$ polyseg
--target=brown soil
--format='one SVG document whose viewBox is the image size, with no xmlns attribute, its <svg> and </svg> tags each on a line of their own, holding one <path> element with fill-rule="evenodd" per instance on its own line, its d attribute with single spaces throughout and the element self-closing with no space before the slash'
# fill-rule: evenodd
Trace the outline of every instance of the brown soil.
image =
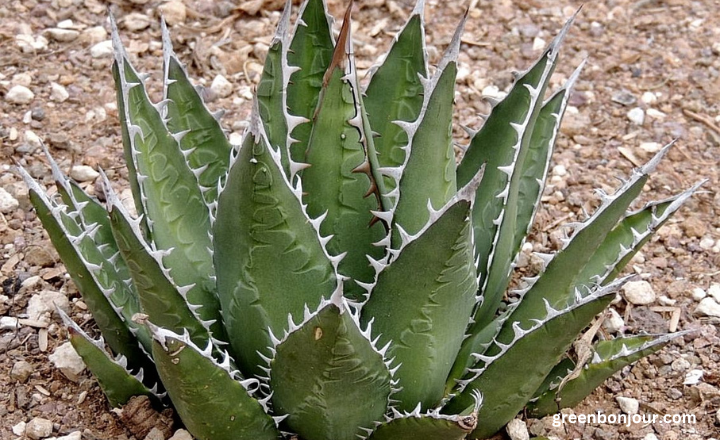
<svg viewBox="0 0 720 440">
<path fill-rule="evenodd" d="M 552 165 L 563 165 L 554 171 L 534 233 L 535 250 L 554 250 L 558 241 L 557 223 L 578 219 L 598 205 L 593 187 L 612 191 L 621 177 L 649 158 L 653 149 L 674 139 L 679 139 L 646 187 L 652 198 L 664 198 L 705 178 L 710 182 L 650 242 L 629 269 L 653 284 L 658 300 L 648 306 L 631 306 L 623 299 L 613 306 L 625 319 L 626 333 L 668 331 L 673 315 L 680 318 L 676 329 L 696 331 L 670 344 L 665 350 L 617 373 L 570 414 L 621 414 L 616 396 L 635 397 L 640 403 L 640 414 L 692 414 L 696 421 L 633 424 L 569 423 L 553 428 L 551 419 L 530 422 L 531 432 L 565 438 L 602 439 L 706 439 L 718 436 L 720 397 L 720 319 L 695 315 L 699 300 L 697 289 L 707 290 L 720 280 L 720 197 L 717 193 L 720 134 L 720 19 L 718 1 L 615 0 L 586 3 L 569 35 L 552 86 L 557 88 L 583 59 L 589 59 L 574 92 Z M 29 204 L 27 193 L 13 166 L 15 160 L 48 186 L 52 176 L 33 134 L 43 139 L 65 170 L 82 164 L 105 169 L 120 189 L 127 187 L 110 68 L 111 56 L 93 58 L 90 47 L 107 37 L 86 30 L 98 25 L 108 29 L 106 4 L 96 0 L 5 0 L 0 6 L 0 186 L 21 202 L 19 208 L 0 216 L 0 283 L 0 316 L 25 318 L 29 298 L 41 291 L 59 291 L 69 298 L 71 316 L 91 332 L 94 324 Z M 17 439 L 11 428 L 39 416 L 53 421 L 53 437 L 80 431 L 84 439 L 131 438 L 131 434 L 108 405 L 93 378 L 85 371 L 76 382 L 69 380 L 49 363 L 48 355 L 67 338 L 59 320 L 55 316 L 45 326 L 30 322 L 15 331 L 0 331 L 0 439 Z M 186 0 L 186 18 L 171 28 L 176 50 L 200 83 L 208 86 L 219 72 L 236 86 L 227 98 L 207 93 L 210 108 L 227 110 L 223 122 L 232 133 L 242 133 L 250 95 L 279 15 L 280 0 L 265 1 L 259 13 L 252 9 L 263 2 Z M 526 69 L 579 5 L 577 1 L 473 1 L 460 55 L 456 126 L 478 127 L 489 106 L 479 96 L 489 85 L 505 91 L 511 82 L 511 69 Z M 159 74 L 161 55 L 157 0 L 111 0 L 108 5 L 119 19 L 123 39 L 139 70 Z M 356 8 L 356 49 L 360 68 L 366 69 L 386 47 L 412 7 L 411 0 L 362 0 Z M 428 51 L 432 62 L 437 62 L 467 4 L 455 0 L 427 4 Z M 35 95 L 30 104 L 9 103 L 8 92 L 14 84 L 25 84 Z M 64 41 L 49 29 L 69 18 L 81 36 Z M 34 369 L 27 379 L 10 372 L 23 359 Z M 687 372 L 697 369 L 705 373 L 697 385 L 683 385 Z M 641 124 L 630 122 L 627 113 L 637 107 L 646 116 Z M 69 92 L 65 101 L 51 94 L 53 81 Z M 332 0 L 329 7 L 340 18 L 344 2 Z M 135 32 L 128 29 L 144 21 L 148 24 Z M 22 46 L 35 42 L 37 48 L 23 52 Z M 155 80 L 152 91 L 156 97 L 161 85 Z M 94 182 L 82 183 L 92 192 Z M 44 48 L 40 36 L 49 39 Z"/>
</svg>

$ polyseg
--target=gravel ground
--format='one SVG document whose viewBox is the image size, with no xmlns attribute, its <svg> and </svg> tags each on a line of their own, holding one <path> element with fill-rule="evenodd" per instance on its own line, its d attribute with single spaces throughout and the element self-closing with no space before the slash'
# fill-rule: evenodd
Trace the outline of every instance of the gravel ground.
<svg viewBox="0 0 720 440">
<path fill-rule="evenodd" d="M 572 96 L 553 162 L 553 167 L 533 236 L 533 251 L 553 251 L 561 236 L 556 225 L 582 218 L 598 204 L 595 187 L 612 193 L 619 177 L 626 176 L 668 141 L 679 139 L 645 188 L 652 198 L 664 198 L 705 178 L 704 191 L 694 197 L 633 260 L 630 270 L 652 287 L 642 299 L 633 291 L 624 291 L 606 319 L 605 334 L 694 330 L 662 351 L 618 372 L 578 407 L 563 413 L 616 415 L 634 411 L 646 416 L 676 415 L 672 423 L 568 423 L 557 425 L 552 418 L 528 421 L 530 433 L 560 438 L 669 440 L 719 438 L 720 409 L 720 197 L 717 193 L 720 134 L 720 1 L 689 1 L 615 0 L 586 3 L 568 36 L 552 86 L 557 88 L 583 59 L 589 60 Z M 51 188 L 52 178 L 39 146 L 42 139 L 65 170 L 93 192 L 98 168 L 103 168 L 121 191 L 127 187 L 110 67 L 113 58 L 108 48 L 107 6 L 118 16 L 124 42 L 140 70 L 159 74 L 161 53 L 158 17 L 161 9 L 171 25 L 176 50 L 198 82 L 208 87 L 205 94 L 211 108 L 228 110 L 223 121 L 235 139 L 242 132 L 250 98 L 278 17 L 281 1 L 141 0 L 6 0 L 0 3 L 0 284 L 0 438 L 124 439 L 165 438 L 131 431 L 125 421 L 110 409 L 93 378 L 79 366 L 58 366 L 72 357 L 64 354 L 65 332 L 47 305 L 57 302 L 91 333 L 94 323 L 30 206 L 26 188 L 15 171 L 15 161 Z M 480 98 L 507 90 L 513 69 L 525 70 L 580 4 L 573 0 L 472 1 L 460 58 L 456 122 L 458 138 L 463 142 L 461 124 L 477 128 L 490 106 Z M 355 14 L 358 66 L 364 70 L 382 53 L 412 7 L 411 1 L 361 0 Z M 428 54 L 436 63 L 468 3 L 427 1 Z M 345 5 L 332 0 L 329 8 L 339 17 Z M 160 84 L 155 81 L 150 94 L 159 96 Z M 534 259 L 527 257 L 525 270 L 533 270 Z M 173 439 L 187 438 L 182 430 Z"/>
</svg>

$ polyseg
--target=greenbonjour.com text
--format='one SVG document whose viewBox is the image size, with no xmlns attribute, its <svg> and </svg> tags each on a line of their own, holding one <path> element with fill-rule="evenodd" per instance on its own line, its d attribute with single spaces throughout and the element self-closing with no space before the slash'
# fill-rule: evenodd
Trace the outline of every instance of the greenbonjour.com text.
<svg viewBox="0 0 720 440">
<path fill-rule="evenodd" d="M 566 414 L 562 413 L 553 415 L 553 419 L 552 426 L 559 427 L 566 423 L 575 424 L 597 424 L 620 425 L 630 426 L 633 424 L 651 424 L 658 423 L 679 425 L 681 424 L 696 423 L 696 418 L 694 414 L 667 414 L 663 415 L 657 414 L 604 414 L 600 413 L 588 414 Z"/>
</svg>

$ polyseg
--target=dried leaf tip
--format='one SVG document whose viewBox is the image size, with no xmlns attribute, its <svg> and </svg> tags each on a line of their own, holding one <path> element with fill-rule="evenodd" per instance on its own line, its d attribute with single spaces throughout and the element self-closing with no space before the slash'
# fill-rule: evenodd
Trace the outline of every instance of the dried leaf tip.
<svg viewBox="0 0 720 440">
<path fill-rule="evenodd" d="M 322 84 L 323 88 L 326 88 L 333 73 L 336 68 L 340 67 L 343 61 L 352 54 L 351 21 L 351 15 L 354 2 L 355 1 L 351 0 L 346 10 L 341 28 L 332 58 L 327 70 L 324 75 Z"/>
</svg>

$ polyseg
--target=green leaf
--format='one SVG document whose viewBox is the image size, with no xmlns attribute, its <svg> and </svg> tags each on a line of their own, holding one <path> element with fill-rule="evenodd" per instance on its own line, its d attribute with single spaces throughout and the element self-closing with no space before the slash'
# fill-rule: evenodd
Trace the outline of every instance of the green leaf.
<svg viewBox="0 0 720 440">
<path fill-rule="evenodd" d="M 423 85 L 421 79 L 428 77 L 425 55 L 425 38 L 423 14 L 424 10 L 424 0 L 419 0 L 412 14 L 401 31 L 396 35 L 392 46 L 381 65 L 373 72 L 365 93 L 364 102 L 370 125 L 376 131 L 382 134 L 373 140 L 379 156 L 378 161 L 380 167 L 399 167 L 405 163 L 405 152 L 403 148 L 409 143 L 407 134 L 395 121 L 413 122 L 419 117 L 423 104 Z M 385 178 L 385 185 L 390 191 L 398 184 L 393 178 Z"/>
<path fill-rule="evenodd" d="M 559 378 L 549 389 L 541 394 L 537 400 L 530 402 L 527 406 L 528 415 L 535 417 L 541 417 L 558 412 L 562 408 L 574 407 L 612 375 L 624 367 L 663 348 L 668 342 L 677 337 L 682 336 L 687 332 L 659 336 L 647 335 L 633 336 L 598 342 L 594 347 L 595 358 L 581 370 L 579 376 L 566 382 L 562 389 L 557 388 L 563 377 L 567 376 L 569 363 L 562 363 L 554 369 L 549 376 Z"/>
<path fill-rule="evenodd" d="M 287 102 L 288 112 L 292 115 L 304 118 L 311 122 L 317 106 L 324 75 L 331 61 L 334 49 L 331 27 L 324 0 L 307 0 L 303 3 L 287 57 L 288 65 L 299 69 L 290 76 L 290 82 L 287 87 Z M 296 162 L 305 162 L 305 155 L 313 124 L 309 122 L 299 125 L 291 131 L 291 137 L 298 141 L 291 146 L 291 158 Z"/>
<path fill-rule="evenodd" d="M 186 334 L 180 335 L 148 324 L 154 336 L 153 351 L 158 370 L 176 411 L 191 434 L 199 440 L 273 440 L 281 438 L 273 418 L 267 414 L 264 404 L 252 397 L 248 388 L 256 388 L 260 385 L 255 378 L 239 382 L 236 373 L 230 370 L 228 357 L 223 364 L 217 363 L 211 355 L 214 349 L 210 343 L 204 350 L 195 345 Z"/>
<path fill-rule="evenodd" d="M 611 196 L 603 195 L 603 203 L 589 219 L 577 226 L 571 238 L 566 241 L 563 249 L 554 256 L 536 282 L 528 289 L 519 305 L 513 312 L 510 319 L 525 325 L 538 317 L 538 313 L 542 313 L 546 302 L 555 308 L 561 308 L 577 300 L 589 286 L 578 284 L 580 273 L 591 260 L 597 249 L 601 246 L 609 232 L 614 228 L 632 202 L 637 198 L 648 178 L 648 174 L 654 169 L 667 150 L 668 145 L 643 167 L 634 171 L 630 180 L 626 182 Z"/>
<path fill-rule="evenodd" d="M 463 391 L 451 400 L 443 410 L 444 413 L 453 413 L 464 409 L 471 403 L 472 393 L 480 392 L 486 402 L 492 402 L 492 405 L 485 405 L 480 409 L 478 426 L 471 434 L 477 438 L 487 438 L 496 432 L 517 414 L 534 394 L 545 378 L 565 353 L 580 331 L 588 325 L 595 316 L 607 306 L 614 297 L 615 292 L 626 280 L 620 280 L 598 289 L 592 294 L 564 309 L 555 310 L 546 303 L 544 316 L 527 325 L 523 325 L 511 319 L 505 322 L 505 326 L 496 340 L 484 354 L 475 356 L 479 364 L 470 370 L 471 376 L 460 382 Z"/>
<path fill-rule="evenodd" d="M 652 236 L 698 189 L 705 182 L 700 182 L 688 190 L 668 199 L 647 204 L 642 210 L 626 215 L 606 237 L 578 277 L 576 286 L 585 286 L 594 283 L 605 284 L 615 279 L 640 248 L 649 241 Z"/>
<path fill-rule="evenodd" d="M 298 68 L 290 68 L 288 64 L 288 52 L 290 43 L 288 32 L 292 1 L 287 1 L 274 38 L 266 56 L 263 71 L 256 92 L 261 120 L 263 121 L 269 144 L 281 154 L 281 162 L 286 174 L 292 178 L 295 172 L 290 165 L 290 147 L 294 141 L 287 135 L 298 125 L 303 123 L 306 119 L 291 116 L 287 111 L 287 90 L 289 86 L 290 76 Z"/>
<path fill-rule="evenodd" d="M 120 69 L 119 64 L 116 59 L 112 66 L 112 74 L 114 81 L 116 93 L 116 100 L 121 130 L 121 135 L 123 147 L 124 162 L 128 172 L 128 179 L 133 197 L 135 210 L 142 220 L 141 225 L 145 237 L 149 238 L 150 233 L 145 214 L 145 209 L 142 201 L 143 199 L 134 158 L 135 155 L 131 141 L 129 130 L 130 123 L 124 116 L 126 113 L 126 103 L 123 98 L 124 94 L 124 87 L 120 75 Z M 111 22 L 114 22 L 114 16 L 110 15 Z"/>
<path fill-rule="evenodd" d="M 381 353 L 376 350 L 351 313 L 338 290 L 329 303 L 324 303 L 316 314 L 305 317 L 305 321 L 297 328 L 291 328 L 289 333 L 275 347 L 276 353 L 270 364 L 270 381 L 273 406 L 278 414 L 288 414 L 287 423 L 289 428 L 304 438 L 316 440 L 354 440 L 363 431 L 359 428 L 371 428 L 375 422 L 381 421 L 386 411 L 391 390 L 391 374 Z"/>
<path fill-rule="evenodd" d="M 416 237 L 405 237 L 399 253 L 389 265 L 379 263 L 380 271 L 369 299 L 362 309 L 363 323 L 373 322 L 373 333 L 379 335 L 381 345 L 392 342 L 388 356 L 401 364 L 396 376 L 402 390 L 393 396 L 401 410 L 411 410 L 419 401 L 423 408 L 435 408 L 443 397 L 446 379 L 459 349 L 476 300 L 477 283 L 471 237 L 470 209 L 475 187 L 468 186 L 442 210 L 431 214 L 431 220 Z"/>
<path fill-rule="evenodd" d="M 532 227 L 532 221 L 538 209 L 541 205 L 541 198 L 544 188 L 550 161 L 567 103 L 575 83 L 585 63 L 583 62 L 575 71 L 560 90 L 559 90 L 543 104 L 534 123 L 526 157 L 521 171 L 517 197 L 517 218 L 515 225 L 514 240 L 508 249 L 508 253 L 511 257 L 511 261 L 515 260 L 524 240 Z M 510 277 L 510 271 L 506 271 L 506 276 L 500 278 L 497 282 L 498 289 L 506 291 Z M 503 266 L 506 270 L 509 266 Z M 502 274 L 502 270 L 496 272 Z"/>
<path fill-rule="evenodd" d="M 132 333 L 142 345 L 146 352 L 151 351 L 150 336 L 146 328 L 133 322 L 131 317 L 141 311 L 137 293 L 131 281 L 131 277 L 125 261 L 120 257 L 118 248 L 114 238 L 107 210 L 95 199 L 91 197 L 81 188 L 63 174 L 55 161 L 50 157 L 49 152 L 45 151 L 52 170 L 58 192 L 67 206 L 67 211 L 73 219 L 60 212 L 60 219 L 67 229 L 66 233 L 94 282 Z M 145 354 L 137 353 L 133 343 L 131 353 L 121 352 L 127 357 L 132 368 L 147 368 L 149 361 Z"/>
<path fill-rule="evenodd" d="M 352 282 L 346 284 L 346 295 L 359 301 L 367 291 L 353 281 L 368 283 L 373 281 L 374 271 L 367 258 L 380 259 L 384 253 L 383 247 L 373 245 L 387 236 L 382 223 L 374 221 L 372 210 L 378 210 L 378 199 L 372 196 L 374 184 L 369 173 L 359 171 L 369 167 L 366 141 L 367 137 L 362 127 L 360 103 L 355 100 L 358 94 L 354 68 L 344 76 L 342 69 L 335 68 L 326 87 L 323 90 L 308 147 L 307 159 L 312 165 L 301 173 L 308 215 L 315 217 L 326 215 L 320 229 L 322 235 L 333 235 L 328 245 L 328 251 L 333 255 L 345 255 L 338 266 L 339 273 L 351 278 Z"/>
<path fill-rule="evenodd" d="M 130 362 L 133 369 L 148 364 L 147 356 L 141 350 L 137 340 L 117 311 L 117 306 L 113 306 L 106 296 L 104 290 L 90 269 L 79 245 L 80 237 L 88 235 L 67 212 L 68 207 L 51 202 L 43 188 L 29 176 L 24 169 L 18 168 L 29 189 L 29 196 L 39 218 L 67 269 L 71 277 L 81 294 L 101 332 L 114 352 L 124 355 Z M 76 210 L 73 215 L 78 216 Z"/>
<path fill-rule="evenodd" d="M 466 16 L 457 28 L 452 40 L 431 81 L 424 81 L 424 99 L 418 120 L 412 124 L 397 122 L 408 135 L 407 157 L 402 169 L 402 176 L 399 182 L 399 197 L 395 208 L 393 221 L 395 226 L 392 243 L 395 247 L 401 242 L 396 229 L 398 225 L 411 234 L 417 233 L 428 221 L 428 205 L 437 210 L 450 200 L 457 190 L 455 171 L 455 156 L 452 141 L 452 114 L 454 98 L 454 88 L 457 70 L 457 59 L 462 31 L 465 23 Z"/>
<path fill-rule="evenodd" d="M 536 203 L 537 197 L 524 200 L 522 190 L 527 188 L 524 173 L 532 163 L 534 157 L 532 137 L 537 118 L 541 111 L 543 97 L 554 69 L 562 41 L 572 21 L 570 20 L 536 63 L 526 72 L 518 76 L 508 96 L 497 104 L 481 129 L 473 137 L 457 170 L 458 185 L 465 184 L 482 164 L 487 164 L 484 178 L 479 191 L 473 214 L 476 253 L 479 257 L 478 274 L 483 282 L 481 289 L 483 301 L 474 318 L 476 323 L 470 333 L 476 333 L 494 318 L 506 289 L 512 261 L 516 252 L 515 244 L 527 234 L 527 225 L 518 223 L 519 218 L 527 214 L 520 210 Z M 536 140 L 540 140 L 542 134 L 538 133 Z"/>
<path fill-rule="evenodd" d="M 183 133 L 171 133 L 162 118 L 163 105 L 155 105 L 149 99 L 143 81 L 129 62 L 123 50 L 117 29 L 113 29 L 113 39 L 125 113 L 120 117 L 126 119 L 134 162 L 139 182 L 143 209 L 155 249 L 166 251 L 162 261 L 175 281 L 181 286 L 190 286 L 186 300 L 194 306 L 200 306 L 197 311 L 202 320 L 215 323 L 211 327 L 216 338 L 225 340 L 224 330 L 220 322 L 219 304 L 217 298 L 211 250 L 212 244 L 210 233 L 210 212 L 194 172 L 190 167 L 180 146 Z"/>
<path fill-rule="evenodd" d="M 74 349 L 83 360 L 88 369 L 92 372 L 112 407 L 119 407 L 125 404 L 132 396 L 147 395 L 154 403 L 159 404 L 159 398 L 154 391 L 142 383 L 142 376 L 146 373 L 151 373 L 153 377 L 156 377 L 154 370 L 142 370 L 142 374 L 134 375 L 126 369 L 126 359 L 121 357 L 119 361 L 111 358 L 104 348 L 104 341 L 101 337 L 98 341 L 93 340 L 61 310 L 58 309 L 68 330 L 69 339 Z"/>
<path fill-rule="evenodd" d="M 322 297 L 329 297 L 336 287 L 335 266 L 339 258 L 330 259 L 324 248 L 327 238 L 320 238 L 318 230 L 321 219 L 310 220 L 302 207 L 300 189 L 291 187 L 280 167 L 280 154 L 270 148 L 256 109 L 252 117 L 251 125 L 240 148 L 236 153 L 224 188 L 219 199 L 214 233 L 217 280 L 224 322 L 236 360 L 246 374 L 260 374 L 261 353 L 267 355 L 271 346 L 270 331 L 280 335 L 287 327 L 288 314 L 298 319 L 306 306 L 313 308 L 318 306 Z"/>
<path fill-rule="evenodd" d="M 113 234 L 121 254 L 128 267 L 139 298 L 143 313 L 156 323 L 174 332 L 189 331 L 190 335 L 197 343 L 206 344 L 210 338 L 209 323 L 202 322 L 186 299 L 190 286 L 178 286 L 162 263 L 163 252 L 151 249 L 143 240 L 138 220 L 130 220 L 121 203 L 106 182 L 110 218 Z"/>
<path fill-rule="evenodd" d="M 163 20 L 164 88 L 164 97 L 166 104 L 167 130 L 171 133 L 185 133 L 180 139 L 179 144 L 202 190 L 203 198 L 208 205 L 214 203 L 218 195 L 218 181 L 227 172 L 229 161 L 231 146 L 219 122 L 222 112 L 212 114 L 205 105 L 200 94 L 190 81 L 185 70 L 173 52 L 171 40 Z"/>
<path fill-rule="evenodd" d="M 476 403 L 458 415 L 443 415 L 435 411 L 431 411 L 426 414 L 420 414 L 419 407 L 411 413 L 401 414 L 394 410 L 394 418 L 378 426 L 366 440 L 414 440 L 418 439 L 429 440 L 462 440 L 477 427 L 478 408 L 481 400 L 478 396 Z"/>
</svg>

